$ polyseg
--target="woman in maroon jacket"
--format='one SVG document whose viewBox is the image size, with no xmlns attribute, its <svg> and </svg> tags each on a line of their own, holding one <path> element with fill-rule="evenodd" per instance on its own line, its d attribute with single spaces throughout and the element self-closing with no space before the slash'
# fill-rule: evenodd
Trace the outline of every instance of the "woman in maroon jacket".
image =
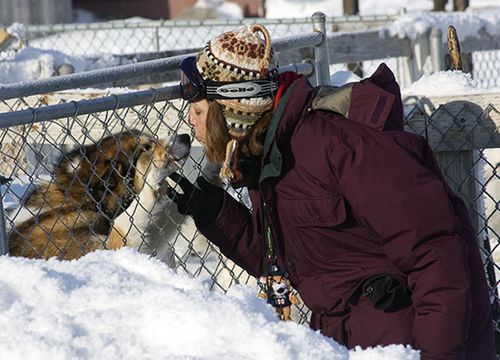
<svg viewBox="0 0 500 360">
<path fill-rule="evenodd" d="M 247 186 L 252 204 L 252 211 L 200 176 L 193 187 L 185 178 L 176 177 L 184 193 L 180 194 L 172 189 L 171 194 L 181 213 L 192 215 L 199 230 L 227 256 L 255 276 L 265 275 L 269 268 L 287 275 L 312 313 L 311 327 L 349 347 L 397 344 L 408 344 L 421 351 L 423 359 L 495 359 L 494 343 L 487 284 L 478 248 L 463 202 L 451 192 L 439 170 L 431 150 L 423 138 L 403 131 L 403 115 L 399 88 L 390 70 L 383 63 L 370 78 L 338 88 L 330 87 L 313 88 L 307 80 L 292 73 L 278 75 L 267 29 L 260 25 L 253 25 L 239 31 L 222 34 L 209 42 L 196 58 L 188 58 L 182 64 L 182 97 L 191 102 L 189 120 L 199 141 L 203 143 L 209 161 L 222 163 L 221 177 L 235 187 Z"/>
</svg>

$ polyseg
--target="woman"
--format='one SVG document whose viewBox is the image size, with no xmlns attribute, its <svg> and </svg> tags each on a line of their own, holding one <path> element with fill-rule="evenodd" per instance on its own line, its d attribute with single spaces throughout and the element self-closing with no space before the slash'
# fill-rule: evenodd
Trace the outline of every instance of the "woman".
<svg viewBox="0 0 500 360">
<path fill-rule="evenodd" d="M 276 62 L 267 30 L 261 24 L 217 36 L 195 57 L 182 63 L 182 96 L 190 102 L 189 120 L 210 161 L 223 163 L 221 176 L 233 186 L 247 186 L 253 207 L 251 212 L 221 189 L 200 178 L 195 186 L 177 175 L 184 195 L 171 191 L 181 213 L 192 215 L 199 230 L 227 256 L 255 276 L 269 274 L 269 269 L 286 274 L 312 312 L 311 327 L 349 347 L 397 344 L 408 344 L 421 351 L 423 359 L 495 359 L 494 344 L 487 285 L 477 244 L 463 203 L 446 185 L 430 149 L 424 139 L 403 131 L 403 115 L 399 88 L 392 73 L 383 63 L 369 79 L 339 88 L 325 87 L 315 89 L 303 78 L 291 73 L 276 75 Z"/>
</svg>

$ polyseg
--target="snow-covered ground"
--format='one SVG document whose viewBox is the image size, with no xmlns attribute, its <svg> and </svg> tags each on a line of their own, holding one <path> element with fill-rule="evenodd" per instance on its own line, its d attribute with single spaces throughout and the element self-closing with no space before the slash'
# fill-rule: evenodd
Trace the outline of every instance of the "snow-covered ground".
<svg viewBox="0 0 500 360">
<path fill-rule="evenodd" d="M 75 261 L 31 260 L 0 256 L 0 358 L 7 359 L 295 359 L 413 360 L 419 358 L 417 351 L 398 345 L 382 348 L 349 350 L 301 325 L 279 322 L 265 302 L 256 298 L 257 289 L 252 286 L 233 286 L 227 294 L 209 290 L 214 283 L 203 270 L 199 278 L 190 278 L 181 271 L 175 272 L 162 263 L 130 249 L 124 249 L 115 252 L 103 251 L 95 252 Z M 57 35 L 36 41 L 19 51 L 0 53 L 0 83 L 48 77 L 61 65 L 69 63 L 78 71 L 116 65 L 116 58 L 109 55 L 158 50 L 152 29 L 138 33 L 131 28 L 108 32 L 82 31 Z M 500 8 L 497 0 L 470 0 L 472 9 L 463 14 L 428 14 L 433 5 L 431 0 L 361 0 L 361 14 L 399 14 L 404 6 L 407 12 L 388 28 L 390 33 L 413 38 L 433 25 L 446 26 L 450 21 L 459 25 L 459 37 L 473 34 L 483 27 L 491 33 L 500 34 Z M 424 77 L 403 91 L 406 96 L 420 95 L 431 96 L 475 94 L 479 92 L 499 92 L 499 89 L 484 89 L 471 77 L 461 73 L 444 72 Z M 341 15 L 342 4 L 341 0 L 267 0 L 267 14 L 268 18 L 307 17 L 319 9 L 330 16 Z M 202 46 L 206 39 L 221 32 L 221 28 L 199 35 L 199 29 L 187 27 L 163 31 L 159 50 L 185 48 L 187 38 L 190 48 Z M 332 83 L 339 85 L 360 79 L 350 72 L 340 71 L 332 75 Z M 219 0 L 202 0 L 197 6 L 224 5 L 224 18 L 238 18 L 238 14 Z M 493 214 L 491 221 L 500 228 L 500 214 L 492 202 L 485 202 L 486 211 Z M 488 161 L 498 167 L 500 160 L 499 151 L 488 151 Z M 185 261 L 189 269 L 198 259 L 189 256 L 190 249 L 184 244 Z M 498 179 L 489 183 L 487 191 L 499 198 Z M 207 270 L 220 259 L 208 257 L 205 264 Z M 493 173 L 492 167 L 485 166 L 485 179 Z M 16 199 L 9 198 L 5 206 L 14 207 Z M 487 7 L 497 8 L 484 13 L 476 10 Z M 22 36 L 22 28 L 15 27 L 16 34 Z M 94 57 L 100 60 L 90 60 L 83 55 Z"/>
<path fill-rule="evenodd" d="M 214 359 L 337 360 L 418 360 L 418 352 L 401 345 L 349 351 L 332 340 L 297 323 L 279 321 L 266 303 L 256 297 L 257 288 L 246 286 L 235 286 L 225 295 L 209 290 L 209 280 L 201 278 L 194 279 L 173 271 L 162 263 L 151 259 L 130 249 L 124 249 L 117 251 L 99 251 L 88 255 L 77 261 L 33 260 L 0 256 L 0 352 L 2 359 L 16 360 L 45 359 L 58 360 L 81 359 L 133 360 L 160 359 Z"/>
</svg>

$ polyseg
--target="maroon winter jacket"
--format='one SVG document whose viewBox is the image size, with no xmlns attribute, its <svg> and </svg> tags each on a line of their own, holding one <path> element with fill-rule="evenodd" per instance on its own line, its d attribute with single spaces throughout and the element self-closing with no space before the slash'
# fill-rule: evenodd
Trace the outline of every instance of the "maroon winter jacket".
<svg viewBox="0 0 500 360">
<path fill-rule="evenodd" d="M 494 343 L 487 284 L 478 248 L 463 202 L 453 194 L 443 179 L 430 148 L 423 138 L 403 131 L 403 115 L 399 88 L 391 72 L 383 63 L 371 78 L 339 88 L 329 87 L 315 89 L 304 79 L 297 80 L 288 89 L 280 100 L 267 134 L 260 183 L 265 206 L 271 212 L 272 224 L 277 240 L 277 251 L 280 265 L 288 271 L 293 284 L 312 313 L 311 327 L 351 348 L 357 345 L 364 347 L 393 344 L 408 344 L 421 351 L 422 359 L 494 359 Z M 261 208 L 258 189 L 250 189 L 249 193 L 253 206 L 253 212 L 226 194 L 223 208 L 215 222 L 201 231 L 207 238 L 218 246 L 224 254 L 255 276 L 261 275 L 261 258 L 266 251 L 259 221 Z M 411 292 L 411 305 L 395 312 L 378 311 L 364 296 L 354 296 L 361 283 L 368 278 L 380 274 L 391 274 L 404 281 Z"/>
</svg>

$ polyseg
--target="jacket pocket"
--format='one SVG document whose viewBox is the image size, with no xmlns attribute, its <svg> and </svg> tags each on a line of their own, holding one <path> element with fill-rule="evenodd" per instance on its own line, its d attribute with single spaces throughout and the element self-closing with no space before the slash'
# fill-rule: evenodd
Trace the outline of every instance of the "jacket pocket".
<svg viewBox="0 0 500 360">
<path fill-rule="evenodd" d="M 346 219 L 346 206 L 344 198 L 340 195 L 339 195 L 316 199 L 285 200 L 281 217 L 286 218 L 288 223 L 294 226 L 303 227 L 333 227 L 342 224 Z"/>
<path fill-rule="evenodd" d="M 286 200 L 281 203 L 280 216 L 282 223 L 282 229 L 285 239 L 289 244 L 287 247 L 288 254 L 295 259 L 298 266 L 300 264 L 309 271 L 316 271 L 320 268 L 325 269 L 331 269 L 333 260 L 337 253 L 337 248 L 335 239 L 339 236 L 346 220 L 346 206 L 343 197 L 339 195 L 321 198 L 304 200 Z"/>
</svg>

